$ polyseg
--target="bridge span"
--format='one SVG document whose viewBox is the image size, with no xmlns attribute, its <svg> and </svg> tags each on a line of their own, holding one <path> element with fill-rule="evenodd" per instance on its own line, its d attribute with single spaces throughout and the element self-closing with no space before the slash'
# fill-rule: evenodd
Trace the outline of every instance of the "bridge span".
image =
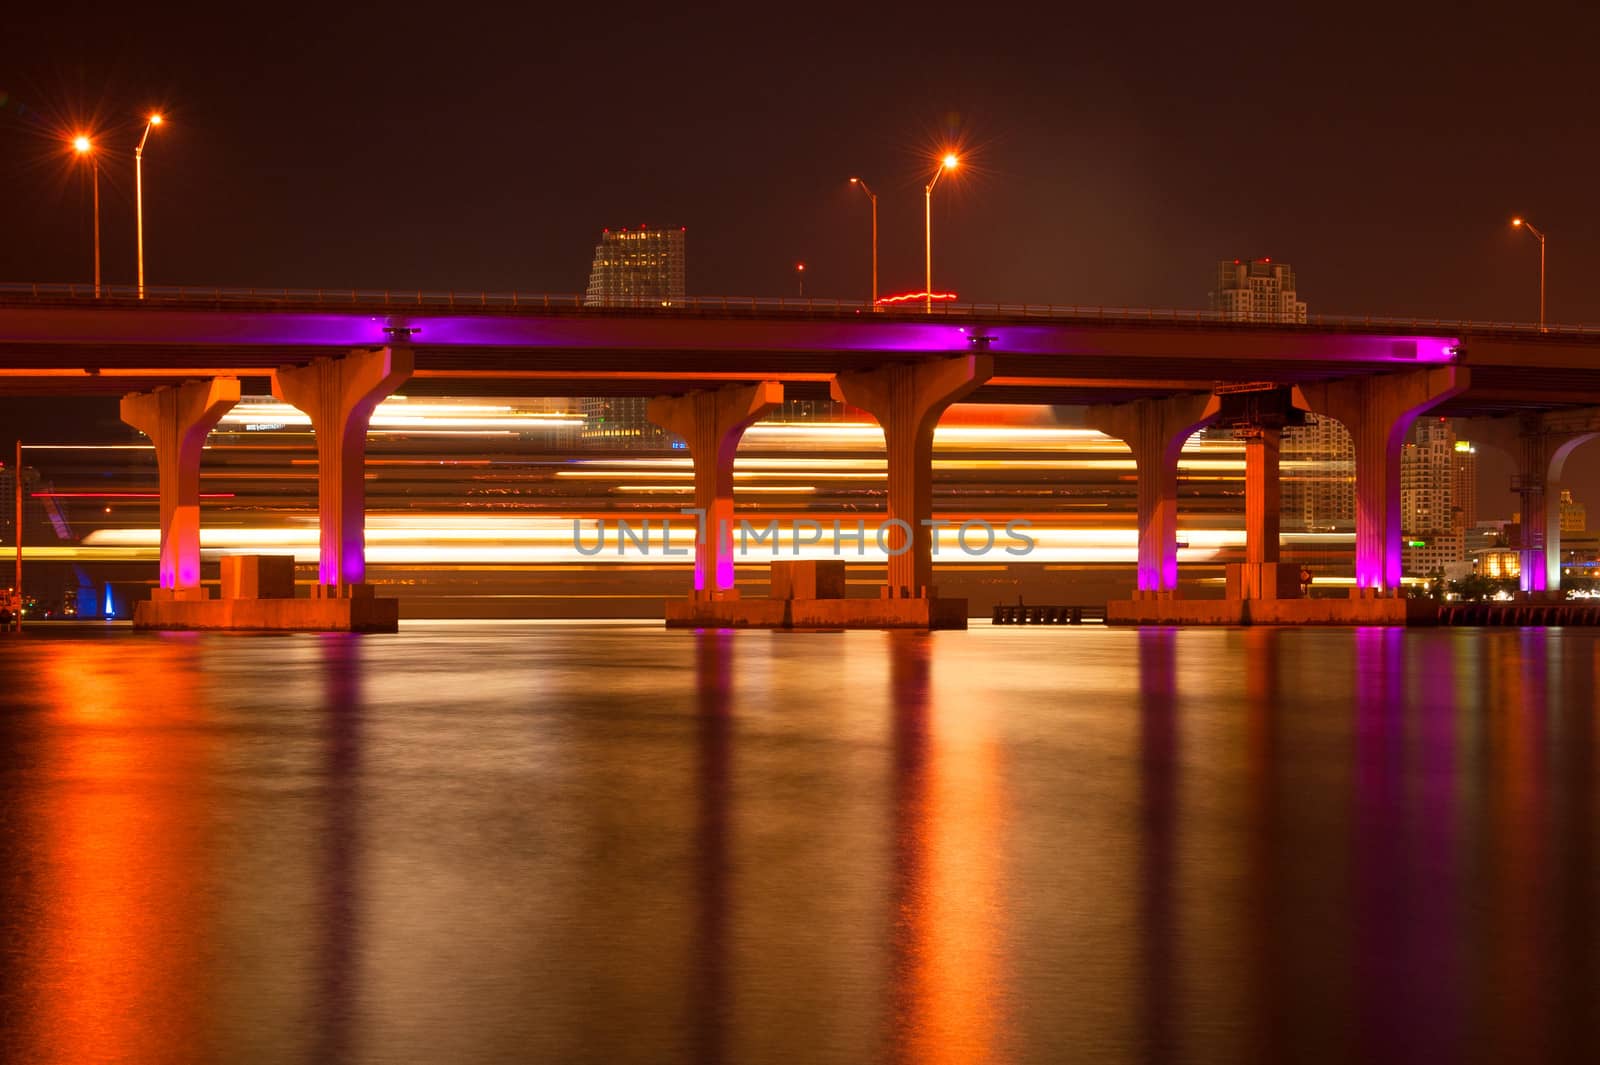
<svg viewBox="0 0 1600 1065">
<path fill-rule="evenodd" d="M 1278 566 L 1278 441 L 1294 409 L 1322 413 L 1343 423 L 1355 442 L 1357 511 L 1356 598 L 1394 598 L 1401 584 L 1399 453 L 1412 421 L 1424 413 L 1474 418 L 1476 434 L 1516 456 L 1525 523 L 1523 587 L 1534 594 L 1559 587 L 1559 485 L 1566 457 L 1600 430 L 1600 328 L 1322 317 L 1302 326 L 1230 322 L 1208 313 L 991 305 L 886 310 L 836 301 L 692 299 L 651 308 L 586 307 L 579 297 L 149 288 L 145 300 L 111 287 L 96 299 L 81 286 L 5 285 L 0 287 L 0 394 L 123 394 L 123 417 L 153 440 L 162 477 L 161 599 L 203 599 L 198 562 L 198 444 L 252 377 L 310 416 L 319 440 L 322 593 L 331 599 L 365 595 L 362 460 L 367 420 L 376 404 L 404 384 L 411 393 L 465 389 L 479 394 L 652 396 L 651 417 L 686 439 L 694 463 L 696 504 L 714 517 L 732 515 L 731 464 L 743 429 L 784 399 L 833 396 L 872 414 L 883 428 L 889 453 L 887 513 L 911 530 L 910 549 L 889 558 L 887 598 L 931 596 L 931 440 L 939 416 L 953 402 L 1085 404 L 1091 425 L 1127 443 L 1138 477 L 1138 598 L 1169 599 L 1177 595 L 1177 461 L 1184 439 L 1213 422 L 1242 428 L 1247 441 L 1246 560 L 1229 587 L 1239 597 L 1272 599 L 1297 594 Z M 696 548 L 694 598 L 713 601 L 733 594 L 731 539 L 713 520 Z"/>
</svg>

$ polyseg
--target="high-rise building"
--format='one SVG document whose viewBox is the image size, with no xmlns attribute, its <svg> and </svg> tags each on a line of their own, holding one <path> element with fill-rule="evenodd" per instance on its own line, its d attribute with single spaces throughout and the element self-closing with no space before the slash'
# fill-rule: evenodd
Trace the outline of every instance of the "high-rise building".
<svg viewBox="0 0 1600 1065">
<path fill-rule="evenodd" d="M 1350 530 L 1355 522 L 1355 458 L 1353 440 L 1344 426 L 1332 418 L 1311 414 L 1304 425 L 1285 428 L 1281 439 L 1280 470 L 1283 527 L 1290 531 L 1328 532 Z"/>
<path fill-rule="evenodd" d="M 641 227 L 637 229 L 605 230 L 596 248 L 584 302 L 585 306 L 618 307 L 670 306 L 682 300 L 685 294 L 685 230 L 681 228 L 659 228 Z"/>
<path fill-rule="evenodd" d="M 605 230 L 596 248 L 583 305 L 593 307 L 666 307 L 682 301 L 685 294 L 685 232 L 683 228 L 640 227 L 636 229 Z M 648 400 L 638 397 L 591 397 L 578 401 L 586 421 L 579 438 L 589 446 L 658 449 L 673 447 L 673 437 L 644 416 Z"/>
<path fill-rule="evenodd" d="M 1401 456 L 1401 517 L 1404 569 L 1410 575 L 1429 576 L 1463 560 L 1465 539 L 1455 498 L 1458 469 L 1455 431 L 1447 418 L 1424 418 L 1417 421 L 1412 442 L 1406 443 Z"/>
<path fill-rule="evenodd" d="M 1477 455 L 1475 447 L 1471 442 L 1457 439 L 1454 444 L 1453 459 L 1453 497 L 1452 501 L 1455 529 L 1463 534 L 1477 525 Z"/>
<path fill-rule="evenodd" d="M 1575 501 L 1570 490 L 1562 489 L 1560 493 L 1560 531 L 1564 536 L 1569 534 L 1582 535 L 1586 533 L 1586 508 L 1584 504 Z"/>
<path fill-rule="evenodd" d="M 631 449 L 670 449 L 676 446 L 674 436 L 645 417 L 649 399 L 642 397 L 615 396 L 611 397 L 587 397 L 577 401 L 584 418 L 584 426 L 579 435 L 582 444 L 591 447 Z"/>
<path fill-rule="evenodd" d="M 1297 299 L 1295 274 L 1289 265 L 1264 259 L 1218 261 L 1216 288 L 1210 293 L 1212 309 L 1235 321 L 1304 324 L 1307 319 L 1306 303 Z"/>
</svg>

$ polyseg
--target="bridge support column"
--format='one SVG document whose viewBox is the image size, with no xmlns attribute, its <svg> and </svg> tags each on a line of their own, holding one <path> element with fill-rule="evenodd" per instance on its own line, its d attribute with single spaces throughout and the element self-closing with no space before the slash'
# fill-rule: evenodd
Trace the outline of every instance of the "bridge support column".
<svg viewBox="0 0 1600 1065">
<path fill-rule="evenodd" d="M 1114 406 L 1091 408 L 1086 419 L 1088 426 L 1126 443 L 1134 457 L 1137 482 L 1138 562 L 1136 598 L 1176 598 L 1178 579 L 1177 550 L 1177 477 L 1179 456 L 1187 439 L 1216 415 L 1221 407 L 1215 396 L 1187 394 L 1161 399 L 1146 399 Z"/>
<path fill-rule="evenodd" d="M 1546 551 L 1554 546 L 1557 565 L 1553 583 L 1556 589 L 1560 586 L 1559 559 L 1560 544 L 1559 487 L 1551 485 L 1549 441 L 1536 417 L 1521 436 L 1518 472 L 1513 479 L 1513 489 L 1519 495 L 1521 526 L 1519 553 L 1519 586 L 1521 591 L 1537 595 L 1550 590 L 1552 584 Z M 1556 513 L 1552 522 L 1549 512 L 1553 503 Z"/>
<path fill-rule="evenodd" d="M 1246 465 L 1245 475 L 1246 521 L 1246 562 L 1252 564 L 1277 563 L 1280 559 L 1280 522 L 1281 500 L 1279 460 L 1281 448 L 1281 429 L 1264 427 L 1244 430 Z"/>
<path fill-rule="evenodd" d="M 408 346 L 354 351 L 340 358 L 320 358 L 305 366 L 278 368 L 272 375 L 272 394 L 310 416 L 317 445 L 319 490 L 319 595 L 328 598 L 353 598 L 368 594 L 365 578 L 364 533 L 364 463 L 367 428 L 374 408 L 413 375 L 414 355 Z"/>
<path fill-rule="evenodd" d="M 224 414 L 240 400 L 240 384 L 236 378 L 217 378 L 123 396 L 120 405 L 121 419 L 147 436 L 155 447 L 158 469 L 160 500 L 160 583 L 151 596 L 157 600 L 196 600 L 206 598 L 200 579 L 200 549 L 199 466 L 206 437 Z"/>
<path fill-rule="evenodd" d="M 836 375 L 831 387 L 833 398 L 871 413 L 884 431 L 887 451 L 887 511 L 884 524 L 896 523 L 881 535 L 884 548 L 889 551 L 886 582 L 889 598 L 932 598 L 932 447 L 934 431 L 944 411 L 988 380 L 993 374 L 993 357 L 981 353 L 936 361 L 888 365 L 874 370 Z"/>
<path fill-rule="evenodd" d="M 694 507 L 701 512 L 696 539 L 693 599 L 736 598 L 733 539 L 733 469 L 735 454 L 743 434 L 749 426 L 783 402 L 783 385 L 776 381 L 764 381 L 754 385 L 733 386 L 672 397 L 658 397 L 648 403 L 646 414 L 650 421 L 685 439 L 694 465 Z"/>
<path fill-rule="evenodd" d="M 1339 420 L 1351 434 L 1355 453 L 1357 511 L 1356 530 L 1356 585 L 1352 597 L 1390 597 L 1398 594 L 1403 574 L 1400 503 L 1400 457 L 1406 436 L 1418 415 L 1465 390 L 1471 381 L 1467 368 L 1451 366 L 1376 376 L 1352 378 L 1302 386 L 1302 392 L 1314 411 Z"/>
<path fill-rule="evenodd" d="M 1463 426 L 1469 438 L 1495 447 L 1515 457 L 1518 465 L 1511 486 L 1521 500 L 1520 590 L 1528 594 L 1559 593 L 1562 584 L 1560 511 L 1565 462 L 1576 448 L 1600 435 L 1600 409 L 1591 408 L 1512 417 L 1472 419 Z"/>
</svg>

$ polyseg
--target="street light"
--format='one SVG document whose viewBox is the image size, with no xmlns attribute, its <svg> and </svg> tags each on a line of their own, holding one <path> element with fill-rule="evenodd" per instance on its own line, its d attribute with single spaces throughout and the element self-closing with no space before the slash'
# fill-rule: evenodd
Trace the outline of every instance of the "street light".
<svg viewBox="0 0 1600 1065">
<path fill-rule="evenodd" d="M 142 152 L 152 128 L 161 125 L 163 120 L 159 112 L 149 116 L 144 132 L 135 150 L 136 170 L 136 234 L 137 256 L 137 286 L 138 298 L 142 300 L 144 296 L 143 229 L 142 216 Z"/>
<path fill-rule="evenodd" d="M 93 204 L 94 220 L 93 224 L 94 244 L 94 298 L 99 298 L 101 294 L 101 264 L 98 185 L 98 163 L 90 137 L 79 135 L 73 140 L 73 147 L 80 157 L 88 157 L 92 165 L 93 183 Z"/>
<path fill-rule="evenodd" d="M 932 298 L 931 269 L 931 193 L 939 178 L 947 170 L 953 170 L 958 164 L 958 157 L 953 153 L 946 153 L 942 159 L 931 180 L 925 187 L 925 312 L 931 313 Z"/>
<path fill-rule="evenodd" d="M 877 197 L 862 179 L 855 177 L 850 177 L 850 183 L 859 186 L 868 197 L 871 204 L 871 305 L 876 310 L 878 289 L 877 278 Z"/>
<path fill-rule="evenodd" d="M 800 298 L 804 298 L 804 272 L 806 268 L 803 262 L 796 263 L 796 273 L 798 285 L 798 294 Z"/>
<path fill-rule="evenodd" d="M 1520 217 L 1512 218 L 1512 227 L 1524 228 L 1538 240 L 1540 248 L 1540 299 L 1539 322 L 1540 331 L 1545 333 L 1545 234 L 1534 226 L 1531 222 Z"/>
</svg>

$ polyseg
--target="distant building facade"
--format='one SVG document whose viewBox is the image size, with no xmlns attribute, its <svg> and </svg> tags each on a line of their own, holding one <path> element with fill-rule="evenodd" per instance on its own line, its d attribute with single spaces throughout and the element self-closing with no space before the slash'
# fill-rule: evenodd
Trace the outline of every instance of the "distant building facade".
<svg viewBox="0 0 1600 1065">
<path fill-rule="evenodd" d="M 676 438 L 646 417 L 648 399 L 643 397 L 587 397 L 576 401 L 584 418 L 584 426 L 580 433 L 580 443 L 588 447 L 649 450 L 674 448 Z"/>
<path fill-rule="evenodd" d="M 596 248 L 583 305 L 605 307 L 636 307 L 669 306 L 682 301 L 685 295 L 685 230 L 681 228 L 659 228 L 641 227 L 637 229 L 605 230 Z"/>
<path fill-rule="evenodd" d="M 1477 495 L 1477 454 L 1475 446 L 1469 441 L 1457 439 L 1454 444 L 1453 461 L 1452 506 L 1455 518 L 1454 527 L 1464 534 L 1478 525 Z"/>
<path fill-rule="evenodd" d="M 1456 435 L 1452 423 L 1446 418 L 1421 418 L 1414 427 L 1412 441 L 1405 444 L 1401 457 L 1401 517 L 1404 571 L 1409 575 L 1428 576 L 1464 560 L 1466 528 L 1455 496 L 1462 466 Z M 1472 477 L 1476 476 L 1475 461 L 1471 465 Z"/>
<path fill-rule="evenodd" d="M 1586 510 L 1585 505 L 1574 500 L 1570 490 L 1563 489 L 1560 493 L 1559 503 L 1560 511 L 1560 531 L 1563 536 L 1574 535 L 1582 536 L 1587 533 Z"/>
<path fill-rule="evenodd" d="M 1354 528 L 1356 507 L 1355 486 L 1355 457 L 1353 440 L 1344 426 L 1332 418 L 1311 414 L 1304 425 L 1285 428 L 1281 439 L 1280 462 L 1281 522 L 1286 531 L 1326 532 L 1345 531 Z"/>
<path fill-rule="evenodd" d="M 595 250 L 584 301 L 587 307 L 663 307 L 681 303 L 686 293 L 685 229 L 641 227 L 635 229 L 605 230 Z M 584 428 L 579 432 L 580 442 L 586 446 L 632 449 L 666 449 L 674 446 L 671 435 L 645 418 L 647 399 L 640 397 L 588 397 L 576 401 L 584 417 Z"/>
<path fill-rule="evenodd" d="M 1274 262 L 1269 258 L 1218 262 L 1215 287 L 1210 294 L 1212 310 L 1219 312 L 1232 321 L 1303 324 L 1307 319 L 1306 303 L 1298 298 L 1294 272 L 1288 264 Z"/>
</svg>

